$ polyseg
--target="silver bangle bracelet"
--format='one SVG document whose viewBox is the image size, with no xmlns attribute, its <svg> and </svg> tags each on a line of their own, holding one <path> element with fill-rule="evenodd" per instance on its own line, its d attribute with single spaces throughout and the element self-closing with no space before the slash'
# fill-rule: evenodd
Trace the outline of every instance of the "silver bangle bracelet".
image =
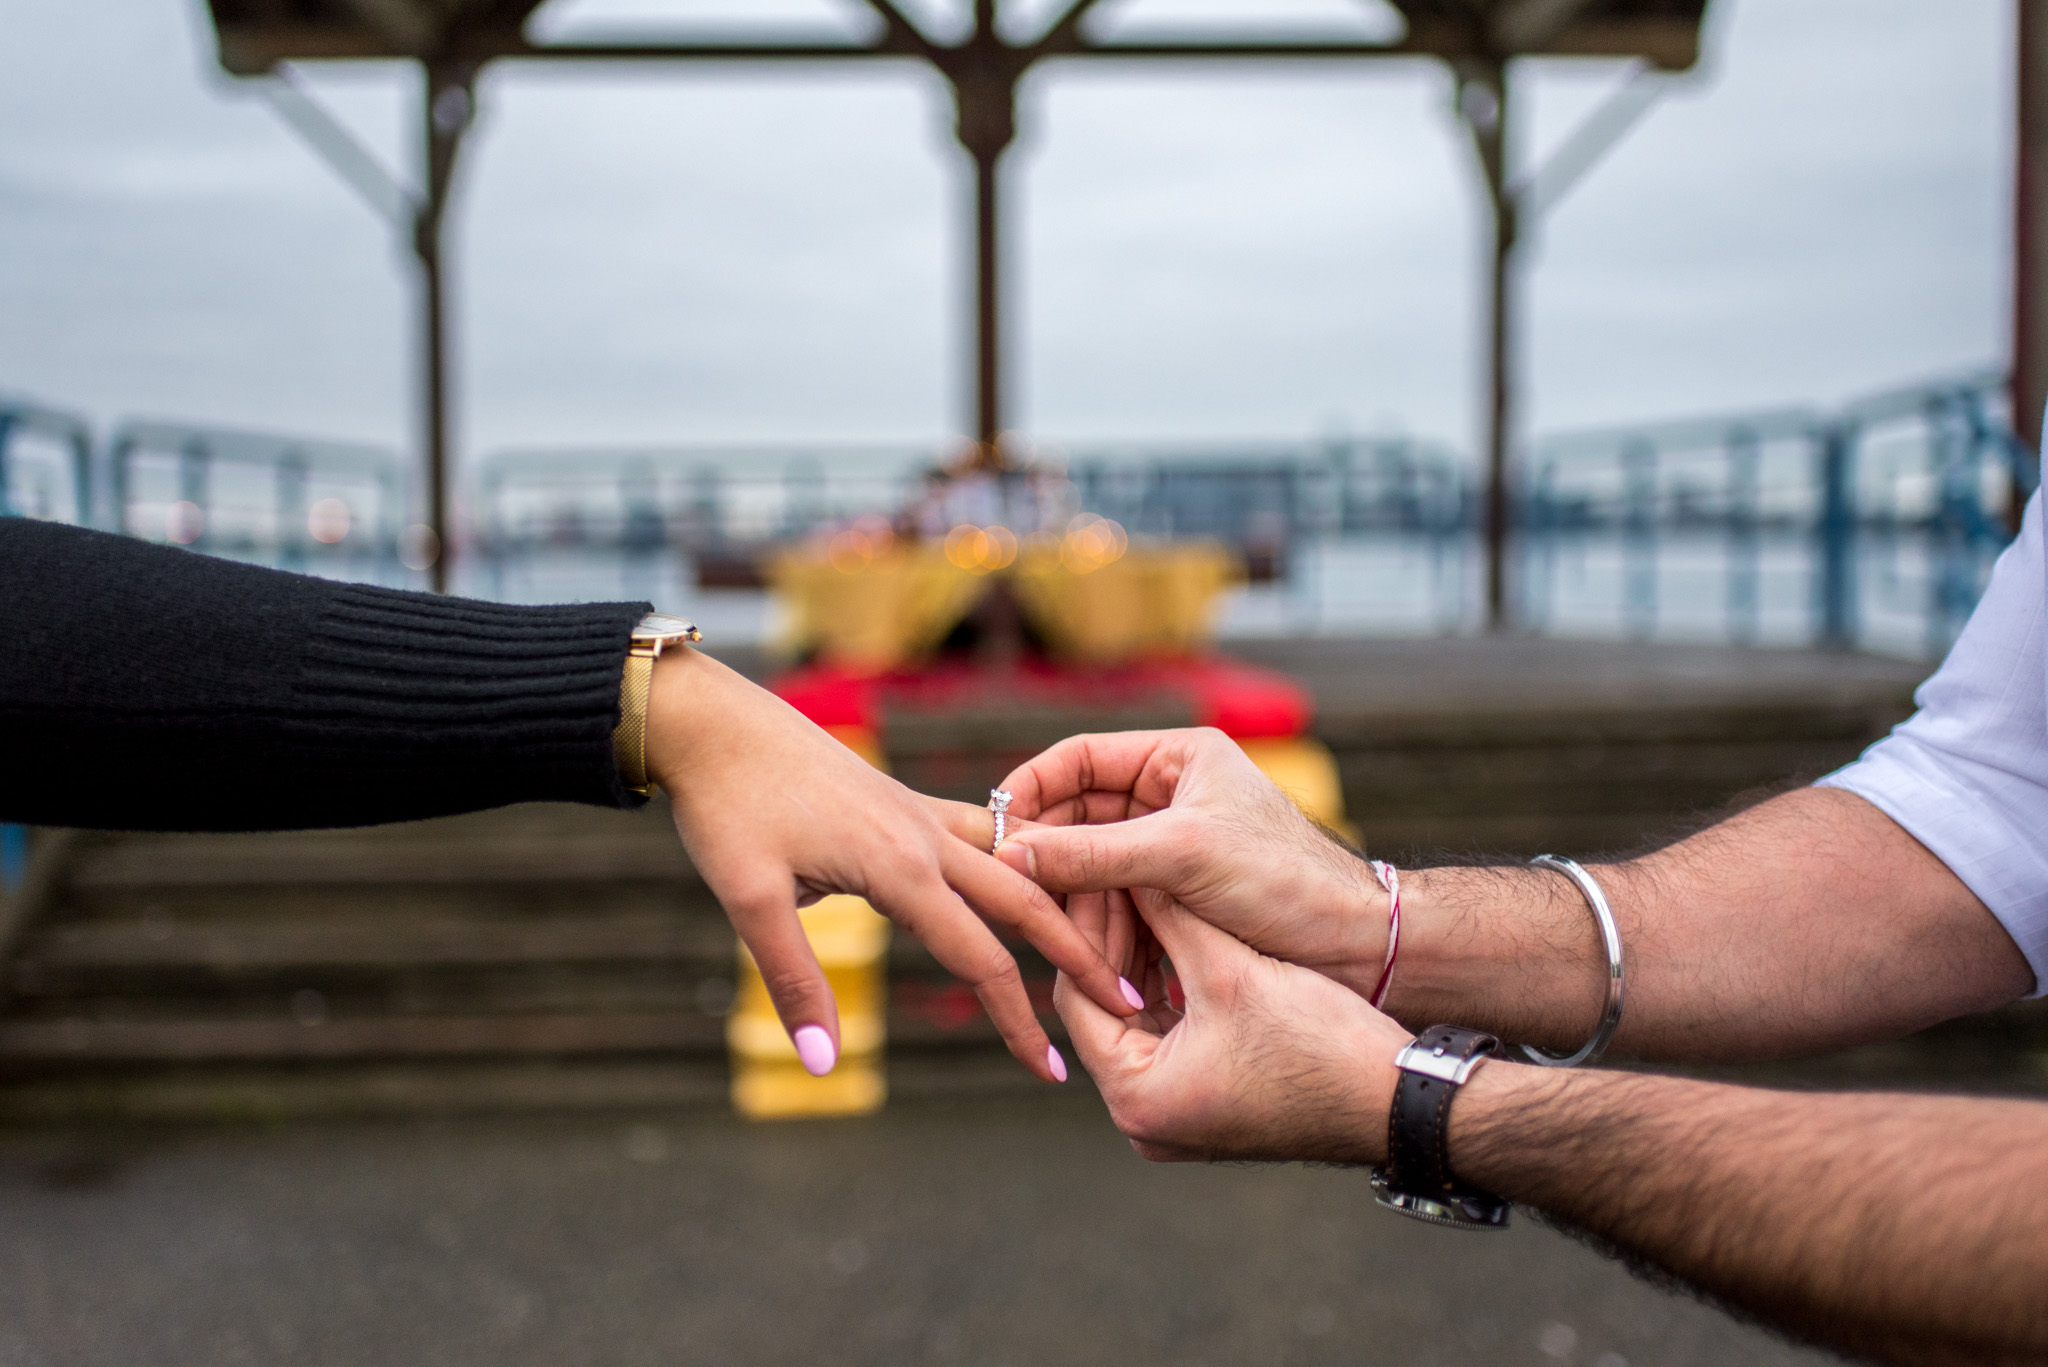
<svg viewBox="0 0 2048 1367">
<path fill-rule="evenodd" d="M 1624 972 L 1622 943 L 1610 905 L 1598 883 L 1579 863 L 1567 858 L 1546 854 L 1533 858 L 1529 865 L 1562 873 L 1578 886 L 1600 927 L 1608 964 L 1605 1006 L 1598 1027 L 1584 1046 L 1570 1055 L 1556 1055 L 1529 1045 L 1520 1046 L 1523 1053 L 1531 1062 L 1552 1067 L 1576 1067 L 1597 1061 L 1608 1047 L 1618 1027 L 1624 1000 Z"/>
</svg>

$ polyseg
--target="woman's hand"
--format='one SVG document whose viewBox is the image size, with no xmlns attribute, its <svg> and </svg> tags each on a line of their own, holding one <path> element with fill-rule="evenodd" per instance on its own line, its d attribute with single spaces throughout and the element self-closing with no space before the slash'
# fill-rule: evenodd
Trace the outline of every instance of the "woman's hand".
<svg viewBox="0 0 2048 1367">
<path fill-rule="evenodd" d="M 943 966 L 971 985 L 1013 1053 L 1043 1080 L 1064 1080 L 1065 1066 L 1038 1023 L 1016 965 L 983 919 L 1022 936 L 1106 1010 L 1120 1017 L 1135 1010 L 1117 976 L 1051 898 L 1024 877 L 946 833 L 924 800 L 879 772 L 779 699 L 697 650 L 674 649 L 656 661 L 649 705 L 648 773 L 669 796 L 683 843 L 759 965 L 767 990 L 807 1069 L 828 1072 L 839 1054 L 839 1024 L 832 992 L 803 932 L 796 909 L 830 893 L 858 894 L 927 947 Z"/>
</svg>

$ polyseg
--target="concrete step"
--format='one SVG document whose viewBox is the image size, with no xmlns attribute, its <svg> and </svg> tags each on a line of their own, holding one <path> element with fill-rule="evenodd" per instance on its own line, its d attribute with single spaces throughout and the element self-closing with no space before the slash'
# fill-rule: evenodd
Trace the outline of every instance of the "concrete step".
<svg viewBox="0 0 2048 1367">
<path fill-rule="evenodd" d="M 1550 850 L 1583 858 L 1661 843 L 1716 813 L 1811 779 L 1850 761 L 1912 710 L 1912 692 L 1928 670 L 1923 664 L 1848 653 L 1499 637 L 1368 641 L 1281 641 L 1234 644 L 1237 654 L 1301 678 L 1317 698 L 1316 734 L 1337 756 L 1351 818 L 1377 853 L 1408 864 L 1471 855 L 1523 857 Z"/>
<path fill-rule="evenodd" d="M 635 814 L 541 805 L 364 830 L 246 835 L 91 834 L 78 843 L 50 910 L 20 934 L 5 969 L 6 1003 L 0 1014 L 0 1114 L 143 1113 L 177 1114 L 477 1106 L 651 1101 L 724 1095 L 725 1019 L 734 995 L 735 935 L 681 848 L 663 803 Z M 892 952 L 896 1052 L 1000 1056 L 992 1027 L 915 942 L 899 937 Z M 1051 973 L 1035 964 L 1048 1010 Z"/>
<path fill-rule="evenodd" d="M 189 889 L 260 889 L 267 895 L 281 889 L 329 888 L 368 889 L 380 885 L 423 887 L 547 887 L 605 881 L 643 881 L 702 896 L 702 886 L 679 843 L 663 802 L 627 813 L 559 804 L 528 804 L 487 813 L 343 831 L 231 834 L 128 834 L 90 839 L 73 861 L 68 880 L 69 896 L 84 903 Z"/>
<path fill-rule="evenodd" d="M 0 1011 L 0 1115 L 292 1113 L 724 1100 L 723 1014 L 731 1001 L 735 939 L 658 802 L 634 814 L 544 804 L 369 830 L 262 835 L 89 835 L 78 844 L 48 910 L 15 940 Z M 1241 653 L 1304 677 L 1318 697 L 1318 735 L 1337 752 L 1351 813 L 1375 847 L 1405 859 L 1432 847 L 1586 855 L 1633 845 L 1675 821 L 1845 762 L 1909 708 L 1916 667 L 1860 657 L 1502 640 L 1264 643 Z M 912 1093 L 1030 1088 L 971 997 L 906 936 L 891 946 L 890 1077 Z M 1074 730 L 1183 724 L 1171 709 L 1024 716 L 988 713 L 889 717 L 892 763 L 913 785 L 976 799 L 1018 760 Z M 1028 985 L 1051 1029 L 1049 968 L 1020 948 Z"/>
<path fill-rule="evenodd" d="M 138 917 L 91 916 L 49 925 L 23 943 L 11 983 L 14 995 L 46 994 L 66 985 L 165 976 L 250 981 L 266 977 L 476 967 L 728 963 L 734 939 L 723 917 L 618 905 L 624 897 L 606 897 L 590 910 L 571 914 L 457 914 L 452 908 L 416 897 L 420 910 L 356 909 L 349 915 L 313 916 L 296 906 L 252 909 L 194 919 L 161 915 Z"/>
</svg>

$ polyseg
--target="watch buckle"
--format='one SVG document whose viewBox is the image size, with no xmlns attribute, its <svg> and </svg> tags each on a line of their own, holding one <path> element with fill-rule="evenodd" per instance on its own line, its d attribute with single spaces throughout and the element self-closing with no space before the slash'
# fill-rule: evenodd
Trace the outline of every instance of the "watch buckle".
<svg viewBox="0 0 2048 1367">
<path fill-rule="evenodd" d="M 1384 1170 L 1375 1168 L 1369 1181 L 1377 1204 L 1411 1218 L 1442 1227 L 1469 1230 L 1503 1230 L 1509 1227 L 1512 1205 L 1505 1201 L 1492 1201 L 1473 1195 L 1447 1195 L 1442 1199 L 1394 1189 Z"/>
</svg>

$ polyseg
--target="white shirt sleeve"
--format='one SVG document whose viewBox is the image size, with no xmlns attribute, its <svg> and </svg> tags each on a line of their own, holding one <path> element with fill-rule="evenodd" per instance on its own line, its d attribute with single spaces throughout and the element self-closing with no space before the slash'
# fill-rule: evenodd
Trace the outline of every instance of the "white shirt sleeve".
<svg viewBox="0 0 2048 1367">
<path fill-rule="evenodd" d="M 2048 627 L 2048 570 L 2041 493 L 2028 503 L 2020 535 L 1998 560 L 1989 587 L 1942 666 L 1915 694 L 1918 711 L 1856 761 L 1819 782 L 1857 794 L 1877 806 L 1935 854 L 1984 902 L 2021 948 L 2036 974 L 2035 996 L 2048 995 Z"/>
</svg>

